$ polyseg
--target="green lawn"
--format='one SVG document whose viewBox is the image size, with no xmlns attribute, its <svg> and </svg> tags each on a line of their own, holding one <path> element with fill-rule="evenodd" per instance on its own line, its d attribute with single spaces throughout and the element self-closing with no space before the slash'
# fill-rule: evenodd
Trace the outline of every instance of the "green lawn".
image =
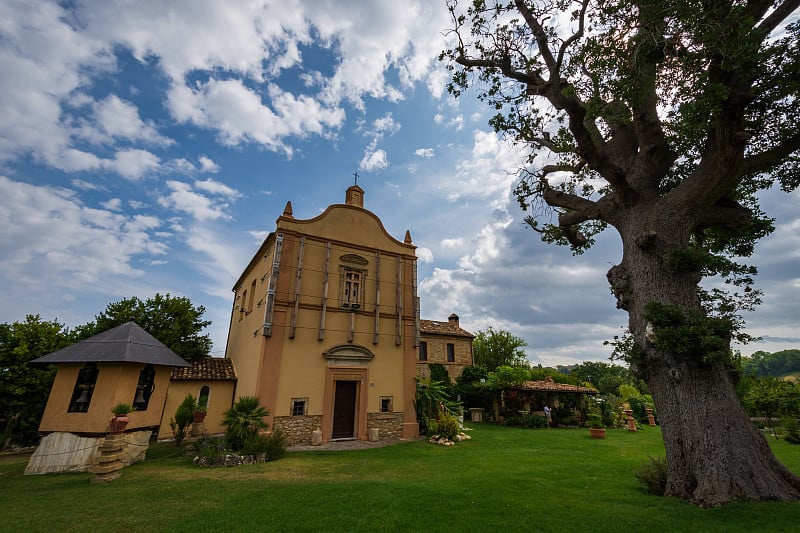
<svg viewBox="0 0 800 533">
<path fill-rule="evenodd" d="M 159 445 L 148 452 L 148 460 L 123 470 L 122 477 L 106 486 L 89 484 L 90 474 L 23 476 L 25 458 L 0 458 L 0 531 L 114 531 L 130 533 L 141 531 L 400 531 L 569 531 L 574 532 L 705 531 L 796 531 L 800 526 L 800 503 L 739 503 L 715 509 L 698 509 L 680 500 L 646 495 L 631 473 L 651 455 L 664 455 L 658 428 L 648 428 L 636 433 L 610 429 L 606 440 L 591 440 L 586 430 L 521 430 L 471 423 L 473 439 L 445 449 L 422 441 L 375 449 L 333 452 L 291 452 L 278 462 L 232 468 L 198 468 L 171 445 Z M 800 473 L 800 448 L 780 441 L 772 443 L 779 458 L 792 470 Z"/>
</svg>

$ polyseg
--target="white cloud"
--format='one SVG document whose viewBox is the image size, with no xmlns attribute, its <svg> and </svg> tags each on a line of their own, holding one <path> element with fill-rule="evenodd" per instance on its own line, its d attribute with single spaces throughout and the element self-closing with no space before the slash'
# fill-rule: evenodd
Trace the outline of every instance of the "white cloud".
<svg viewBox="0 0 800 533">
<path fill-rule="evenodd" d="M 223 201 L 217 201 L 193 190 L 190 184 L 174 180 L 170 180 L 165 183 L 171 191 L 168 195 L 160 197 L 157 202 L 164 207 L 171 208 L 189 214 L 196 220 L 200 222 L 219 219 L 230 219 L 231 217 L 227 212 L 228 204 Z M 206 182 L 202 182 L 206 187 L 217 188 L 221 185 L 225 188 L 223 184 L 209 185 L 211 179 Z"/>
<path fill-rule="evenodd" d="M 441 246 L 444 248 L 458 248 L 462 247 L 464 243 L 464 239 L 461 237 L 445 239 L 441 240 Z"/>
<path fill-rule="evenodd" d="M 103 161 L 103 167 L 114 171 L 126 178 L 132 180 L 138 180 L 147 173 L 158 168 L 160 160 L 156 155 L 148 151 L 139 149 L 125 149 L 116 152 L 114 159 Z"/>
<path fill-rule="evenodd" d="M 222 183 L 209 178 L 205 180 L 195 182 L 195 187 L 209 193 L 233 199 L 240 197 L 241 195 L 238 191 Z"/>
<path fill-rule="evenodd" d="M 211 159 L 205 156 L 199 156 L 198 160 L 201 166 L 201 171 L 209 173 L 215 173 L 219 172 L 220 168 L 218 164 Z"/>
<path fill-rule="evenodd" d="M 378 149 L 373 151 L 367 151 L 359 164 L 359 168 L 365 171 L 373 171 L 382 170 L 388 166 L 387 154 L 383 149 Z"/>
<path fill-rule="evenodd" d="M 420 148 L 415 151 L 415 154 L 420 157 L 428 159 L 434 157 L 434 153 L 435 153 L 433 148 Z"/>
<path fill-rule="evenodd" d="M 0 176 L 0 224 L 5 229 L 0 234 L 0 254 L 4 259 L 0 264 L 0 275 L 7 280 L 15 280 L 10 292 L 23 296 L 26 291 L 53 291 L 59 288 L 67 288 L 72 291 L 91 287 L 100 280 L 113 276 L 140 277 L 144 272 L 133 264 L 136 256 L 164 256 L 168 245 L 155 239 L 151 232 L 160 225 L 159 219 L 151 216 L 129 216 L 111 211 L 118 207 L 116 199 L 109 201 L 110 209 L 102 210 L 89 208 L 83 205 L 74 193 L 64 189 L 31 185 Z"/>
<path fill-rule="evenodd" d="M 416 250 L 416 254 L 419 262 L 421 263 L 432 264 L 434 261 L 434 255 L 432 251 L 428 248 L 422 247 L 418 247 Z"/>
<path fill-rule="evenodd" d="M 159 134 L 157 129 L 151 121 L 143 121 L 136 106 L 112 94 L 100 101 L 92 103 L 93 121 L 81 120 L 82 124 L 77 131 L 77 135 L 95 143 L 109 143 L 116 140 L 137 141 L 165 146 L 171 145 L 174 141 Z"/>
<path fill-rule="evenodd" d="M 105 202 L 101 202 L 101 206 L 110 211 L 120 211 L 121 209 L 122 203 L 121 199 L 117 198 L 113 198 Z"/>
</svg>

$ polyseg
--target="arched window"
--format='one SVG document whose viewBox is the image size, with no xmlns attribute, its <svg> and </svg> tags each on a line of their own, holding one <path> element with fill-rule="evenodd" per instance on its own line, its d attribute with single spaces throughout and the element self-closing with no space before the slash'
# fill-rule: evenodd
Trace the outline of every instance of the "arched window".
<svg viewBox="0 0 800 533">
<path fill-rule="evenodd" d="M 97 364 L 92 362 L 84 365 L 79 372 L 68 409 L 68 412 L 87 412 L 88 410 L 99 372 Z"/>
<path fill-rule="evenodd" d="M 137 410 L 142 411 L 147 410 L 150 398 L 154 389 L 155 371 L 153 364 L 146 364 L 140 373 L 135 395 L 133 403 L 133 407 Z"/>
<path fill-rule="evenodd" d="M 207 410 L 208 406 L 210 391 L 209 385 L 202 386 L 198 395 L 198 406 L 202 409 Z"/>
</svg>

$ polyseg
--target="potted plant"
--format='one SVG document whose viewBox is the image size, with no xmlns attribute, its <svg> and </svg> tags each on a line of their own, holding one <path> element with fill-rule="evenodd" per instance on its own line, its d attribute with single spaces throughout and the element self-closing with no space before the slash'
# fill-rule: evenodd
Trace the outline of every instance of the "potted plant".
<svg viewBox="0 0 800 533">
<path fill-rule="evenodd" d="M 111 410 L 114 416 L 109 423 L 109 431 L 112 433 L 119 433 L 123 432 L 129 421 L 129 417 L 127 415 L 135 409 L 130 404 L 124 403 L 120 403 L 111 408 Z"/>
<path fill-rule="evenodd" d="M 589 428 L 591 438 L 604 439 L 606 434 L 606 429 L 603 423 L 602 416 L 598 413 L 589 413 L 586 418 L 586 422 Z"/>
<path fill-rule="evenodd" d="M 193 418 L 194 423 L 202 423 L 205 418 L 207 413 L 207 409 L 205 406 L 198 404 L 195 408 Z"/>
</svg>

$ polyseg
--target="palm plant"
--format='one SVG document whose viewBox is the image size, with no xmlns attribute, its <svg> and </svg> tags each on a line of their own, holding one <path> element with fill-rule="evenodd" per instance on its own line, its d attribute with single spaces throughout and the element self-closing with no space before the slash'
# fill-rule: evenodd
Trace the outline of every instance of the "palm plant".
<svg viewBox="0 0 800 533">
<path fill-rule="evenodd" d="M 234 404 L 231 409 L 225 412 L 222 424 L 226 427 L 226 438 L 228 446 L 234 450 L 241 450 L 248 436 L 257 434 L 261 430 L 266 430 L 269 426 L 262 418 L 269 415 L 270 411 L 264 407 L 260 406 L 260 401 L 258 397 L 252 396 L 241 396 Z"/>
</svg>

